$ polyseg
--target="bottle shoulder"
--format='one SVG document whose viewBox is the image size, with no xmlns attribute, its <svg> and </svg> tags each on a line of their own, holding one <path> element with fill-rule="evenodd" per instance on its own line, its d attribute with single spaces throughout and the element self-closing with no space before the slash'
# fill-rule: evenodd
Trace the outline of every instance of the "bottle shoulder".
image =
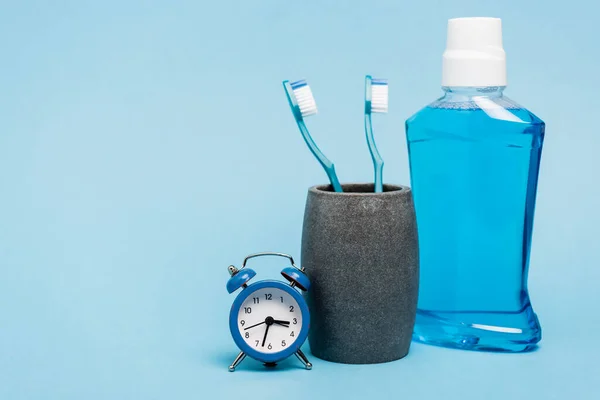
<svg viewBox="0 0 600 400">
<path fill-rule="evenodd" d="M 496 97 L 476 96 L 462 99 L 460 98 L 449 99 L 444 96 L 434 101 L 423 108 L 406 120 L 407 126 L 423 123 L 430 124 L 433 122 L 445 123 L 447 118 L 458 119 L 467 119 L 471 118 L 480 119 L 488 119 L 492 122 L 511 123 L 534 125 L 538 125 L 543 129 L 544 123 L 539 117 L 515 101 L 504 95 Z"/>
</svg>

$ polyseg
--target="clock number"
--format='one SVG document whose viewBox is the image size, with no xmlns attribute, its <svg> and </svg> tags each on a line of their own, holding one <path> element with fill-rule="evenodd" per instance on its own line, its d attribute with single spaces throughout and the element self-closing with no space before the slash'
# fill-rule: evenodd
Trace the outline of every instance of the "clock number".
<svg viewBox="0 0 600 400">
<path fill-rule="evenodd" d="M 265 294 L 266 301 L 267 300 L 272 300 L 272 294 Z"/>
<path fill-rule="evenodd" d="M 245 324 L 245 320 L 241 320 L 240 322 L 241 326 L 244 326 Z"/>
<path fill-rule="evenodd" d="M 295 334 L 293 330 L 290 334 L 290 337 L 295 337 Z"/>
<path fill-rule="evenodd" d="M 258 304 L 259 302 L 259 298 L 257 297 L 253 297 L 253 304 Z"/>
<path fill-rule="evenodd" d="M 252 311 L 251 307 L 244 307 L 244 310 L 246 314 L 250 314 Z"/>
<path fill-rule="evenodd" d="M 259 340 L 255 340 L 256 345 L 254 346 L 257 347 L 258 347 L 259 343 Z"/>
<path fill-rule="evenodd" d="M 282 340 L 281 346 L 284 347 L 286 346 L 286 341 L 284 340 Z"/>
<path fill-rule="evenodd" d="M 294 306 L 290 305 L 289 307 L 289 311 L 292 312 L 294 312 Z"/>
<path fill-rule="evenodd" d="M 284 298 L 282 297 L 280 297 L 281 301 L 282 304 L 284 302 Z"/>
<path fill-rule="evenodd" d="M 272 345 L 273 344 L 269 343 L 268 348 L 270 351 L 272 349 Z"/>
<path fill-rule="evenodd" d="M 293 324 L 297 324 L 297 318 L 293 318 Z"/>
<path fill-rule="evenodd" d="M 246 332 L 245 334 L 245 338 L 249 338 L 250 335 L 249 332 Z"/>
</svg>

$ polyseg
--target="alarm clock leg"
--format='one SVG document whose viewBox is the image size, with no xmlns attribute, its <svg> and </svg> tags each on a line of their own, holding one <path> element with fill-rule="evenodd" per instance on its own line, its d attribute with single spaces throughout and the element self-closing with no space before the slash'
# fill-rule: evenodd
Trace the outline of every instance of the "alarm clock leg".
<svg viewBox="0 0 600 400">
<path fill-rule="evenodd" d="M 303 352 L 299 349 L 298 350 L 295 354 L 298 359 L 302 362 L 307 370 L 311 370 L 312 369 L 312 365 L 307 358 Z"/>
<path fill-rule="evenodd" d="M 240 352 L 233 362 L 229 367 L 229 371 L 232 372 L 234 372 L 237 366 L 245 359 L 246 355 L 243 351 L 241 352 Z"/>
</svg>

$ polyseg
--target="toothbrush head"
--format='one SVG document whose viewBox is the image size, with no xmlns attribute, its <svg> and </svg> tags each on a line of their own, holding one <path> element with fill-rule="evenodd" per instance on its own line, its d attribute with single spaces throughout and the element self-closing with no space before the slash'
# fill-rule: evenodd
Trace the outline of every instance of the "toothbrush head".
<svg viewBox="0 0 600 400">
<path fill-rule="evenodd" d="M 317 106 L 314 97 L 310 88 L 305 79 L 293 82 L 285 81 L 283 83 L 287 93 L 291 108 L 292 108 L 297 119 L 299 120 L 318 113 Z"/>
<path fill-rule="evenodd" d="M 367 74 L 366 78 L 365 93 L 365 113 L 388 113 L 388 108 L 389 100 L 388 83 L 387 79 L 373 78 Z"/>
</svg>

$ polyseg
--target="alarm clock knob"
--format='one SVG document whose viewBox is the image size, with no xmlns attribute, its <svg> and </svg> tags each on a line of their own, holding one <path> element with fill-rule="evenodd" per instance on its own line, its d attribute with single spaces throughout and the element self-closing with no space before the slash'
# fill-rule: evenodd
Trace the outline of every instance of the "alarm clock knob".
<svg viewBox="0 0 600 400">
<path fill-rule="evenodd" d="M 234 273 L 228 281 L 226 286 L 227 290 L 230 294 L 234 292 L 241 287 L 245 286 L 247 282 L 253 278 L 256 274 L 256 272 L 249 268 L 244 268 Z"/>
<path fill-rule="evenodd" d="M 308 291 L 310 287 L 310 282 L 307 276 L 302 272 L 298 269 L 293 267 L 286 267 L 281 271 L 281 275 L 297 287 L 304 291 Z"/>
</svg>

